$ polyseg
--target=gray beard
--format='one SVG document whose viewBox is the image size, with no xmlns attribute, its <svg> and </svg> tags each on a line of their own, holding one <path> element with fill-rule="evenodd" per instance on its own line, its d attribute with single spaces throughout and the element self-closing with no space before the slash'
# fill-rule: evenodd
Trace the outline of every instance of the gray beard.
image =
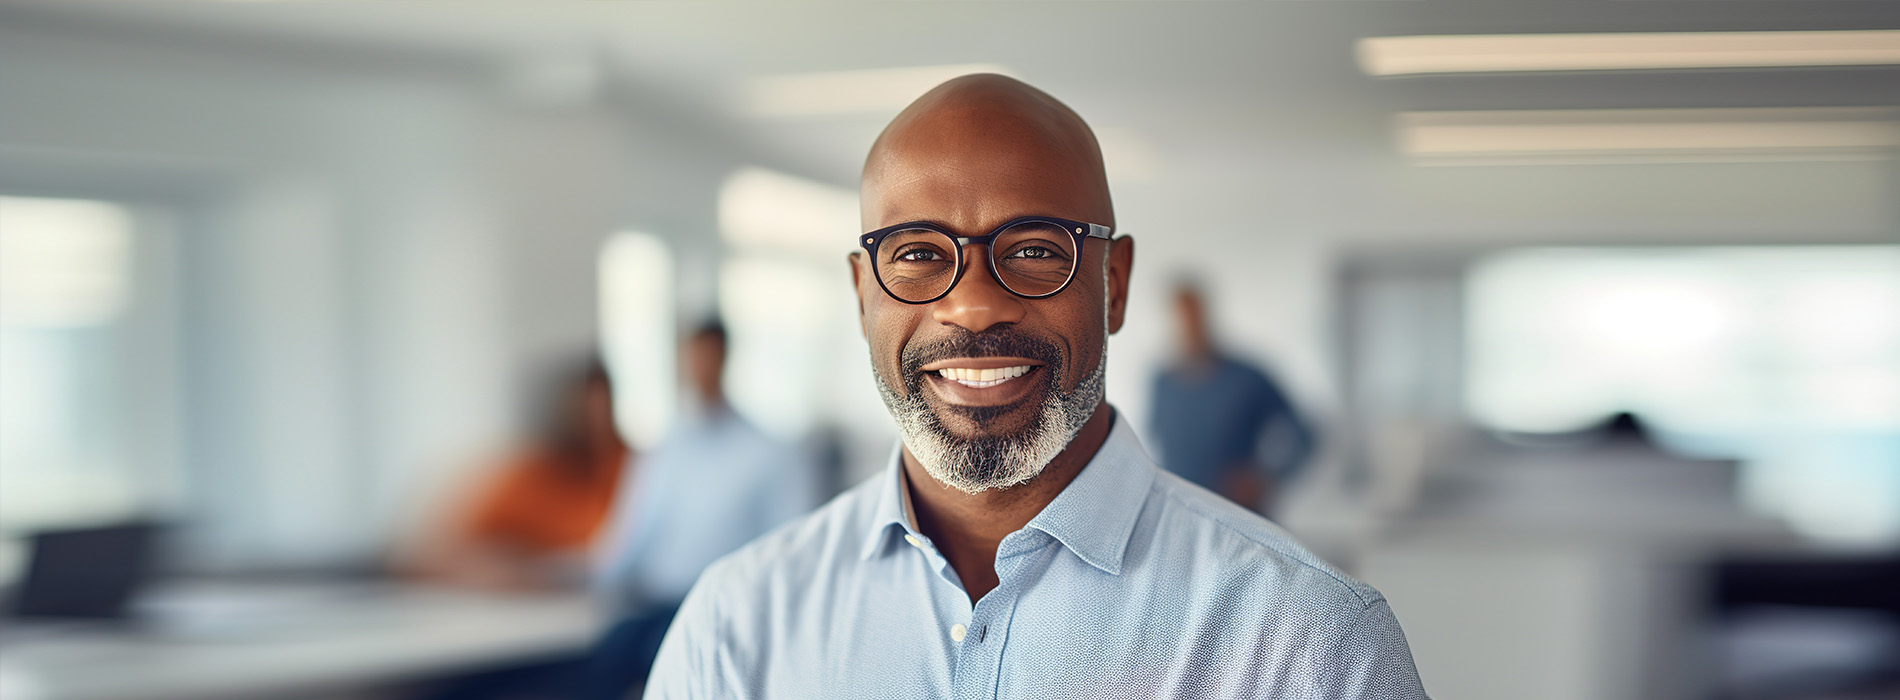
<svg viewBox="0 0 1900 700">
<path fill-rule="evenodd" d="M 874 379 L 908 450 L 935 480 L 967 494 L 1012 488 L 1034 479 L 1074 439 L 1104 398 L 1105 351 L 1093 371 L 1084 377 L 1074 390 L 1066 393 L 1055 389 L 1053 373 L 1046 381 L 1052 383 L 1037 420 L 1020 434 L 980 437 L 968 440 L 951 434 L 923 397 L 920 378 L 907 378 L 908 397 L 897 395 L 874 365 Z"/>
</svg>

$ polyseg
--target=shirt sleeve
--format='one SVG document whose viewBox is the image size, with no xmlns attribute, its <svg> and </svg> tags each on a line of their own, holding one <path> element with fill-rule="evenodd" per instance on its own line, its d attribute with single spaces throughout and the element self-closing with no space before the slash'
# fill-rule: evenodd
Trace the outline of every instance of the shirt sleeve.
<svg viewBox="0 0 1900 700">
<path fill-rule="evenodd" d="M 1387 602 L 1380 600 L 1361 612 L 1348 629 L 1326 665 L 1332 671 L 1324 684 L 1327 688 L 1326 697 L 1343 699 L 1426 700 L 1426 695 L 1402 630 Z"/>
</svg>

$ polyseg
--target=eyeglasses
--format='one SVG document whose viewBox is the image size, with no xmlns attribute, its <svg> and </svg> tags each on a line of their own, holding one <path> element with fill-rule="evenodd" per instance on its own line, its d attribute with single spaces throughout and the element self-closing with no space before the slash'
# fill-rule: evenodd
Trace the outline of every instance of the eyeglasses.
<svg viewBox="0 0 1900 700">
<path fill-rule="evenodd" d="M 1059 218 L 1038 216 L 1013 219 L 984 236 L 959 237 L 930 222 L 910 222 L 880 229 L 862 235 L 859 241 L 872 260 L 874 273 L 881 287 L 894 299 L 909 304 L 927 304 L 943 298 L 959 283 L 964 270 L 963 246 L 987 245 L 989 273 L 1003 288 L 1018 296 L 1031 299 L 1047 298 L 1061 292 L 1074 277 L 1083 241 L 1088 238 L 1112 239 L 1111 227 Z"/>
</svg>

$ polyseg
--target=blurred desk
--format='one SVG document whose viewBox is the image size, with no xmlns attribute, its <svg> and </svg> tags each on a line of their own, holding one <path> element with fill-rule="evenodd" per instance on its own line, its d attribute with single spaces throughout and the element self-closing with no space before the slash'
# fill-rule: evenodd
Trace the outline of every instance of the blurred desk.
<svg viewBox="0 0 1900 700">
<path fill-rule="evenodd" d="M 8 624 L 0 641 L 0 695 L 7 700 L 194 700 L 312 697 L 479 672 L 580 654 L 593 643 L 601 618 L 590 600 L 581 595 L 505 595 L 418 587 L 370 586 L 305 588 L 253 587 L 248 591 L 176 591 L 157 598 L 149 621 L 112 626 Z"/>
<path fill-rule="evenodd" d="M 1417 509 L 1392 521 L 1357 554 L 1356 572 L 1385 593 L 1406 630 L 1426 686 L 1437 696 L 1482 700 L 1527 698 L 1562 700 L 1699 698 L 1708 696 L 1700 643 L 1711 566 L 1734 552 L 1785 550 L 1801 546 L 1781 523 L 1741 510 L 1734 497 L 1730 464 L 1666 459 L 1634 452 L 1596 452 L 1564 458 L 1527 458 L 1443 469 L 1425 484 Z"/>
</svg>

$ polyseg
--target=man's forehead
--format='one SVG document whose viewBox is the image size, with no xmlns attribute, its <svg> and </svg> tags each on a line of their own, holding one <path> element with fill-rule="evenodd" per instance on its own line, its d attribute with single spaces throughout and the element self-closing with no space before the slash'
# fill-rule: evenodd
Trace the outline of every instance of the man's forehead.
<svg viewBox="0 0 1900 700">
<path fill-rule="evenodd" d="M 1002 76 L 967 76 L 938 87 L 900 114 L 879 138 L 866 162 L 863 185 L 863 215 L 867 228 L 899 222 L 890 219 L 967 219 L 964 223 L 1031 213 L 1070 216 L 1112 225 L 1112 214 L 1098 146 L 1086 124 L 1065 106 L 1033 88 Z"/>
</svg>

